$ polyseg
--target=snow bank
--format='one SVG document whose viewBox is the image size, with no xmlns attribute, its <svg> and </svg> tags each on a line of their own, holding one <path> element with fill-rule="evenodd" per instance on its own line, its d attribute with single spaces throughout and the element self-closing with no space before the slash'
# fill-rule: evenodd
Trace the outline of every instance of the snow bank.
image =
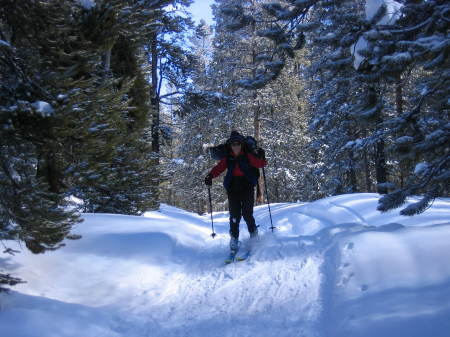
<svg viewBox="0 0 450 337">
<path fill-rule="evenodd" d="M 448 336 L 450 311 L 450 248 L 450 199 L 439 199 L 423 214 L 412 217 L 400 216 L 398 210 L 385 213 L 375 211 L 379 196 L 375 194 L 351 194 L 328 198 L 309 203 L 274 204 L 271 208 L 276 232 L 272 234 L 267 206 L 255 207 L 255 218 L 261 226 L 261 243 L 249 260 L 225 266 L 223 262 L 228 248 L 228 212 L 214 213 L 217 238 L 210 238 L 210 215 L 199 216 L 164 204 L 159 210 L 139 217 L 104 214 L 83 214 L 85 221 L 75 228 L 74 233 L 84 236 L 80 241 L 68 241 L 65 248 L 42 255 L 33 255 L 26 251 L 13 257 L 0 255 L 1 268 L 29 282 L 14 287 L 14 292 L 0 295 L 0 325 L 8 337 L 45 336 L 80 336 L 80 326 L 84 336 L 108 337 L 112 336 L 143 337 L 192 336 L 333 337 Z M 242 227 L 242 245 L 246 245 L 248 234 Z M 22 247 L 8 242 L 15 250 Z"/>
</svg>

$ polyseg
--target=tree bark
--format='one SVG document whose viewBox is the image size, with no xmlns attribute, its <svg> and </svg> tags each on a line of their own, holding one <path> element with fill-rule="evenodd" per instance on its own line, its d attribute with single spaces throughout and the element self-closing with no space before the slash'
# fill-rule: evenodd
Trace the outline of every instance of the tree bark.
<svg viewBox="0 0 450 337">
<path fill-rule="evenodd" d="M 399 75 L 396 82 L 395 87 L 395 94 L 396 108 L 397 116 L 401 116 L 403 113 L 403 87 L 401 77 L 401 75 Z M 407 170 L 407 164 L 401 161 L 399 162 L 400 180 L 400 186 L 402 189 L 404 185 L 405 177 L 408 175 Z"/>
<path fill-rule="evenodd" d="M 112 48 L 107 51 L 106 52 L 103 58 L 103 60 L 104 72 L 106 76 L 110 73 L 111 63 L 111 58 Z"/>
<path fill-rule="evenodd" d="M 357 180 L 356 175 L 356 171 L 354 167 L 355 161 L 354 156 L 352 152 L 349 153 L 349 158 L 351 165 L 351 166 L 347 172 L 346 173 L 347 179 L 349 184 L 351 188 L 351 192 L 353 193 L 358 192 Z"/>
<path fill-rule="evenodd" d="M 375 153 L 375 159 L 376 175 L 377 185 L 388 182 L 387 181 L 387 173 L 385 153 L 385 147 L 384 140 L 380 139 L 376 144 Z M 383 187 L 377 186 L 377 192 L 381 194 L 385 194 L 388 192 L 387 188 Z"/>
<path fill-rule="evenodd" d="M 261 133 L 260 135 L 261 130 L 260 109 L 259 105 L 255 102 L 254 121 L 254 136 L 258 143 L 259 144 L 260 144 L 261 138 Z M 258 184 L 259 194 L 257 195 L 256 202 L 257 204 L 261 204 L 265 201 L 263 197 L 265 192 L 263 179 L 262 174 L 258 180 Z M 256 99 L 257 93 L 255 89 L 254 97 L 255 101 L 256 101 Z"/>
<path fill-rule="evenodd" d="M 366 192 L 372 192 L 372 186 L 370 176 L 370 166 L 369 164 L 367 150 L 365 149 L 364 148 L 363 157 L 365 172 L 365 178 L 366 188 Z"/>
<path fill-rule="evenodd" d="M 151 34 L 150 39 L 151 76 L 150 103 L 152 111 L 151 110 L 152 116 L 151 134 L 152 142 L 152 151 L 155 155 L 154 162 L 154 183 L 151 190 L 155 203 L 152 207 L 155 208 L 159 207 L 159 200 L 160 196 L 159 189 L 161 180 L 161 176 L 159 170 L 159 166 L 160 162 L 159 158 L 160 150 L 160 140 L 159 136 L 160 130 L 160 100 L 158 68 L 158 34 L 156 31 Z"/>
<path fill-rule="evenodd" d="M 153 32 L 151 38 L 151 76 L 152 80 L 151 87 L 151 98 L 150 98 L 153 115 L 152 122 L 152 148 L 153 152 L 159 154 L 160 150 L 159 138 L 160 118 L 160 109 L 158 87 L 158 68 L 157 33 Z"/>
</svg>

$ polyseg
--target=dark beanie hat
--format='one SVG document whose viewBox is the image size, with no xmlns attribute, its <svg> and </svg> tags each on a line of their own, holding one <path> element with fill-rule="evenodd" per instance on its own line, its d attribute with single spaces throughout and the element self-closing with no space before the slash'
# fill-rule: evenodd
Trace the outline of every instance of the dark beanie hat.
<svg viewBox="0 0 450 337">
<path fill-rule="evenodd" d="M 228 143 L 230 144 L 234 142 L 238 142 L 243 143 L 244 141 L 244 137 L 238 132 L 234 130 L 232 130 L 229 138 L 227 142 Z"/>
</svg>

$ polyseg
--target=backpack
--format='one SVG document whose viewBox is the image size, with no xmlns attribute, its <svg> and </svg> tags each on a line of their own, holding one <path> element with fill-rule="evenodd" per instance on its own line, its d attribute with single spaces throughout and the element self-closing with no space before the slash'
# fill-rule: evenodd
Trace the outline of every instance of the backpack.
<svg viewBox="0 0 450 337">
<path fill-rule="evenodd" d="M 216 160 L 220 160 L 228 155 L 229 151 L 229 146 L 227 143 L 223 143 L 216 146 L 212 147 L 209 148 L 212 159 Z M 255 138 L 251 136 L 246 136 L 244 140 L 244 153 L 250 153 L 257 149 L 257 142 Z"/>
<path fill-rule="evenodd" d="M 215 146 L 209 148 L 210 152 L 211 158 L 215 160 L 220 160 L 228 156 L 229 152 L 229 145 L 226 143 L 222 144 Z M 244 153 L 252 153 L 257 147 L 257 142 L 255 138 L 251 136 L 246 136 L 244 140 Z M 257 180 L 259 180 L 260 176 L 260 169 L 250 166 L 251 169 Z M 258 183 L 257 186 L 257 198 L 261 197 L 261 191 Z"/>
</svg>

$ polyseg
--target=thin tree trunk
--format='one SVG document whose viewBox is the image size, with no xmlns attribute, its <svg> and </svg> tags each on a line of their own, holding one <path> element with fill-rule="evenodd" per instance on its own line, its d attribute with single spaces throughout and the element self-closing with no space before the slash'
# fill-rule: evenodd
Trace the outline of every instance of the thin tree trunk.
<svg viewBox="0 0 450 337">
<path fill-rule="evenodd" d="M 351 188 L 351 192 L 354 193 L 358 191 L 357 180 L 356 175 L 356 171 L 354 167 L 355 161 L 354 156 L 352 152 L 350 152 L 349 155 L 349 157 L 351 165 L 350 169 L 346 172 L 347 174 L 348 183 L 349 183 Z"/>
<path fill-rule="evenodd" d="M 157 45 L 158 47 L 157 32 L 153 32 L 150 37 L 151 45 L 150 44 L 151 68 L 151 82 L 150 103 L 152 111 L 152 124 L 151 128 L 152 144 L 152 151 L 155 155 L 154 162 L 154 184 L 151 190 L 155 202 L 153 208 L 159 207 L 159 188 L 161 180 L 161 176 L 159 170 L 159 163 L 160 143 L 159 139 L 160 121 L 160 100 L 158 88 L 159 79 L 158 74 L 158 52 Z"/>
<path fill-rule="evenodd" d="M 254 137 L 260 144 L 261 140 L 261 128 L 260 111 L 260 107 L 257 101 L 257 97 L 258 95 L 257 90 L 254 90 L 253 93 L 254 118 Z M 264 201 L 264 194 L 265 192 L 263 179 L 262 174 L 258 180 L 256 203 L 261 205 Z M 256 61 L 257 52 L 254 44 L 253 43 L 252 54 L 252 61 L 254 65 Z M 253 31 L 253 35 L 255 36 L 256 28 L 254 23 L 252 27 Z M 256 75 L 256 67 L 253 67 L 253 79 Z M 255 2 L 251 5 L 255 6 Z"/>
<path fill-rule="evenodd" d="M 255 104 L 254 121 L 254 136 L 258 143 L 260 143 L 261 139 L 261 127 L 260 112 L 260 108 L 258 104 Z M 260 204 L 264 202 L 264 198 L 263 197 L 265 192 L 263 179 L 261 175 L 258 180 L 258 184 L 259 194 L 257 195 L 256 202 L 258 204 Z M 255 89 L 255 91 L 254 98 L 256 101 L 256 96 L 257 94 Z"/>
<path fill-rule="evenodd" d="M 403 88 L 401 78 L 401 76 L 400 75 L 397 79 L 396 86 L 396 105 L 397 115 L 400 116 L 403 114 L 403 97 L 402 91 L 403 93 Z"/>
<path fill-rule="evenodd" d="M 111 62 L 111 58 L 112 48 L 107 51 L 106 52 L 103 58 L 103 62 L 104 70 L 105 75 L 108 75 L 110 72 Z"/>
<path fill-rule="evenodd" d="M 364 175 L 366 189 L 366 192 L 372 192 L 372 186 L 370 168 L 368 152 L 366 147 L 364 147 L 363 151 L 363 155 Z M 362 132 L 362 136 L 363 138 L 367 136 L 366 132 L 363 128 Z"/>
<path fill-rule="evenodd" d="M 385 153 L 385 146 L 384 142 L 381 138 L 376 144 L 375 155 L 376 176 L 377 184 L 377 192 L 381 194 L 385 194 L 389 191 L 384 187 L 380 187 L 379 184 L 386 183 L 387 181 L 387 173 Z"/>
<path fill-rule="evenodd" d="M 401 77 L 401 75 L 399 75 L 396 82 L 395 86 L 395 90 L 396 106 L 397 116 L 401 116 L 403 113 L 403 87 Z M 404 184 L 405 178 L 407 175 L 407 166 L 404 162 L 403 164 L 400 160 L 399 164 L 400 178 L 400 187 L 403 188 Z"/>
<path fill-rule="evenodd" d="M 370 166 L 369 164 L 367 151 L 368 150 L 364 149 L 363 156 L 364 165 L 365 173 L 366 191 L 368 192 L 372 192 L 372 186 L 370 176 Z"/>
<path fill-rule="evenodd" d="M 375 145 L 374 162 L 375 160 L 375 170 L 377 185 L 377 193 L 384 194 L 388 193 L 387 188 L 379 185 L 387 182 L 387 169 L 385 153 L 385 144 L 382 138 L 377 141 Z M 373 85 L 370 89 L 370 99 L 374 101 L 374 105 L 380 99 L 379 96 L 380 94 Z M 382 122 L 382 118 L 380 115 L 377 119 L 376 123 L 379 124 Z"/>
<path fill-rule="evenodd" d="M 151 37 L 151 75 L 152 79 L 151 92 L 151 96 L 150 98 L 153 115 L 152 122 L 152 148 L 153 152 L 159 154 L 160 150 L 159 141 L 160 115 L 159 95 L 158 90 L 158 69 L 157 34 L 158 33 L 154 32 Z"/>
</svg>

